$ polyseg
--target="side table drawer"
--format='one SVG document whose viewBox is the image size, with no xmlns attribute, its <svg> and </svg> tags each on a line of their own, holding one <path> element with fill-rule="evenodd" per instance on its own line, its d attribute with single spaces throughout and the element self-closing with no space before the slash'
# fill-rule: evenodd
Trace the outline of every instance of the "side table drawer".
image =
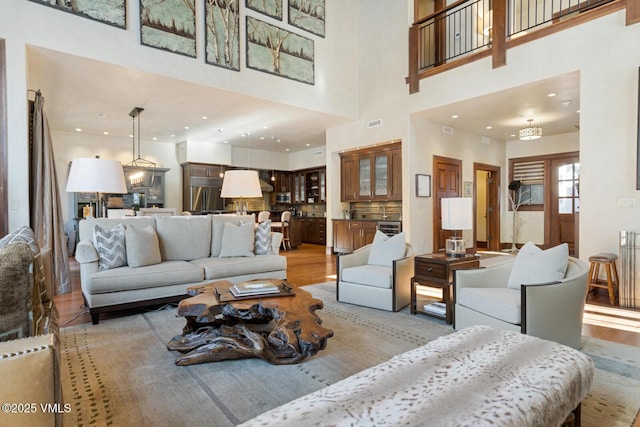
<svg viewBox="0 0 640 427">
<path fill-rule="evenodd" d="M 414 275 L 427 278 L 432 278 L 446 281 L 448 280 L 447 273 L 447 266 L 443 264 L 432 263 L 424 262 L 425 261 L 418 262 L 416 259 L 415 266 L 415 270 Z"/>
</svg>

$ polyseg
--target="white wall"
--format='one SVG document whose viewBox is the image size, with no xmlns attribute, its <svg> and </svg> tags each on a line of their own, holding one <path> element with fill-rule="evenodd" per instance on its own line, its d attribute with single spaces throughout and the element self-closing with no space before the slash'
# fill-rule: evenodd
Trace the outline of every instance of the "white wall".
<svg viewBox="0 0 640 427">
<path fill-rule="evenodd" d="M 204 41 L 203 2 L 197 2 L 197 34 L 201 35 L 197 44 L 198 58 L 194 59 L 139 45 L 139 1 L 127 1 L 127 30 L 120 29 L 25 0 L 3 0 L 0 16 L 0 38 L 6 39 L 7 55 L 7 96 L 9 153 L 9 229 L 28 223 L 27 146 L 28 135 L 26 102 L 28 82 L 27 46 L 33 45 L 204 85 L 224 89 L 281 103 L 344 117 L 356 117 L 358 108 L 357 65 L 357 14 L 358 1 L 340 3 L 339 8 L 329 4 L 326 10 L 326 37 L 307 36 L 314 39 L 315 59 L 315 85 L 310 85 L 245 68 L 243 59 L 241 72 L 234 72 L 204 63 Z M 286 17 L 279 24 L 291 30 Z M 251 10 L 247 14 L 270 20 Z M 243 15 L 240 20 L 242 35 L 245 23 Z M 176 158 L 175 149 L 172 147 L 172 159 Z M 240 41 L 244 51 L 244 35 Z M 73 143 L 71 139 L 61 144 Z"/>
<path fill-rule="evenodd" d="M 404 80 L 407 74 L 407 18 L 410 14 L 410 2 L 406 3 L 404 12 L 394 0 L 381 0 L 374 6 L 360 8 L 360 21 L 376 25 L 362 25 L 360 29 L 361 74 L 360 87 L 361 111 L 359 121 L 327 130 L 328 176 L 339 169 L 337 154 L 341 149 L 397 138 L 403 140 L 403 214 L 411 219 L 410 224 L 404 224 L 410 239 L 419 249 L 430 250 L 432 216 L 430 199 L 417 199 L 410 192 L 414 173 L 427 173 L 432 162 L 431 154 L 463 158 L 464 180 L 471 180 L 469 165 L 475 160 L 465 151 L 452 150 L 440 139 L 440 126 L 425 124 L 411 114 L 575 71 L 580 71 L 581 106 L 579 141 L 581 177 L 580 254 L 583 259 L 599 251 L 618 252 L 618 230 L 640 228 L 638 211 L 640 204 L 632 208 L 617 208 L 618 197 L 639 198 L 635 188 L 637 127 L 638 79 L 640 25 L 625 26 L 625 11 L 620 11 L 572 28 L 508 50 L 506 66 L 492 70 L 490 58 L 480 60 L 420 81 L 420 93 L 409 95 Z M 329 214 L 335 217 L 340 213 L 339 186 L 331 185 Z M 503 214 L 502 241 L 510 242 L 509 221 Z M 383 126 L 368 131 L 363 124 L 374 118 L 381 118 Z M 524 217 L 527 223 L 537 223 L 530 236 L 535 242 L 540 234 L 539 221 Z M 522 152 L 513 150 L 503 154 L 503 175 L 508 167 L 508 155 L 522 156 Z M 503 185 L 501 201 L 506 202 L 506 187 Z M 379 60 L 371 59 L 375 51 Z"/>
</svg>

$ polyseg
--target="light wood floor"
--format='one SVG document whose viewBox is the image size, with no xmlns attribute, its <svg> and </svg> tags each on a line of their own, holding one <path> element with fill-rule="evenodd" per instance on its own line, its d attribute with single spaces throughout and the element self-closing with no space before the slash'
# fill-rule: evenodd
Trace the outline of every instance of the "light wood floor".
<svg viewBox="0 0 640 427">
<path fill-rule="evenodd" d="M 599 308 L 606 307 L 606 290 L 600 289 L 601 293 L 589 296 L 583 334 L 589 336 L 640 347 L 640 311 L 615 310 L 611 313 L 598 313 Z M 335 255 L 326 255 L 326 248 L 320 245 L 304 244 L 297 249 L 289 251 L 281 251 L 287 258 L 288 267 L 287 272 L 288 281 L 299 286 L 335 280 Z M 68 294 L 55 296 L 55 302 L 60 314 L 60 324 L 65 326 L 91 322 L 90 316 L 83 307 L 83 300 L 80 288 L 79 266 L 74 259 L 70 257 L 72 292 Z M 131 314 L 130 311 L 110 314 L 103 314 L 101 319 Z"/>
</svg>

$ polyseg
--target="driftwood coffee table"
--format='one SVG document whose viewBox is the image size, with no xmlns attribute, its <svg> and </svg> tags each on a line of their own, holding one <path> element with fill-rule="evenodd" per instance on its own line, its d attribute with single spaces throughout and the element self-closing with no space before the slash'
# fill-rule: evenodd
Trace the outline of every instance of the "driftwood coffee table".
<svg viewBox="0 0 640 427">
<path fill-rule="evenodd" d="M 168 349 L 184 353 L 175 360 L 176 365 L 187 365 L 225 360 L 256 357 L 274 364 L 295 364 L 325 348 L 327 339 L 333 336 L 333 331 L 321 326 L 321 320 L 314 312 L 323 307 L 323 302 L 300 288 L 293 289 L 282 280 L 270 279 L 272 283 L 282 288 L 283 296 L 260 296 L 240 300 L 234 299 L 228 290 L 233 284 L 227 281 L 220 281 L 201 286 L 189 288 L 188 293 L 193 297 L 182 300 L 179 304 L 177 314 L 186 318 L 186 324 L 181 335 L 174 337 L 167 345 Z"/>
</svg>

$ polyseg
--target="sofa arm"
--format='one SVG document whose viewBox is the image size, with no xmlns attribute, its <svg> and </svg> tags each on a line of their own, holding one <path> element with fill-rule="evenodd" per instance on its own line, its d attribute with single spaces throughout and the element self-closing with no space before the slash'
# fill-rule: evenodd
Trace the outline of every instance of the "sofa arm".
<svg viewBox="0 0 640 427">
<path fill-rule="evenodd" d="M 99 258 L 97 250 L 91 242 L 87 240 L 83 240 L 78 243 L 76 248 L 75 259 L 81 264 L 94 262 L 98 262 Z"/>
<path fill-rule="evenodd" d="M 572 278 L 567 278 L 559 282 L 541 285 L 522 285 L 522 328 L 524 333 L 564 344 L 577 349 L 581 347 L 581 334 L 585 302 L 587 291 L 587 271 Z"/>
<path fill-rule="evenodd" d="M 340 255 L 337 256 L 337 281 L 339 282 L 341 279 L 342 271 L 343 269 L 367 264 L 372 245 L 368 244 L 354 251 L 353 253 Z"/>
<path fill-rule="evenodd" d="M 396 306 L 392 309 L 396 311 L 407 305 L 411 302 L 411 279 L 414 275 L 414 259 L 415 255 L 411 255 L 401 259 L 393 261 L 395 302 Z"/>
<path fill-rule="evenodd" d="M 3 379 L 3 385 L 0 389 L 0 401 L 4 404 L 16 404 L 16 411 L 2 412 L 3 425 L 13 425 L 46 426 L 61 425 L 61 413 L 65 408 L 62 403 L 59 375 L 59 364 L 56 347 L 56 337 L 52 334 L 47 334 L 9 341 L 0 343 L 0 375 Z M 56 411 L 54 405 L 59 404 Z"/>
</svg>

